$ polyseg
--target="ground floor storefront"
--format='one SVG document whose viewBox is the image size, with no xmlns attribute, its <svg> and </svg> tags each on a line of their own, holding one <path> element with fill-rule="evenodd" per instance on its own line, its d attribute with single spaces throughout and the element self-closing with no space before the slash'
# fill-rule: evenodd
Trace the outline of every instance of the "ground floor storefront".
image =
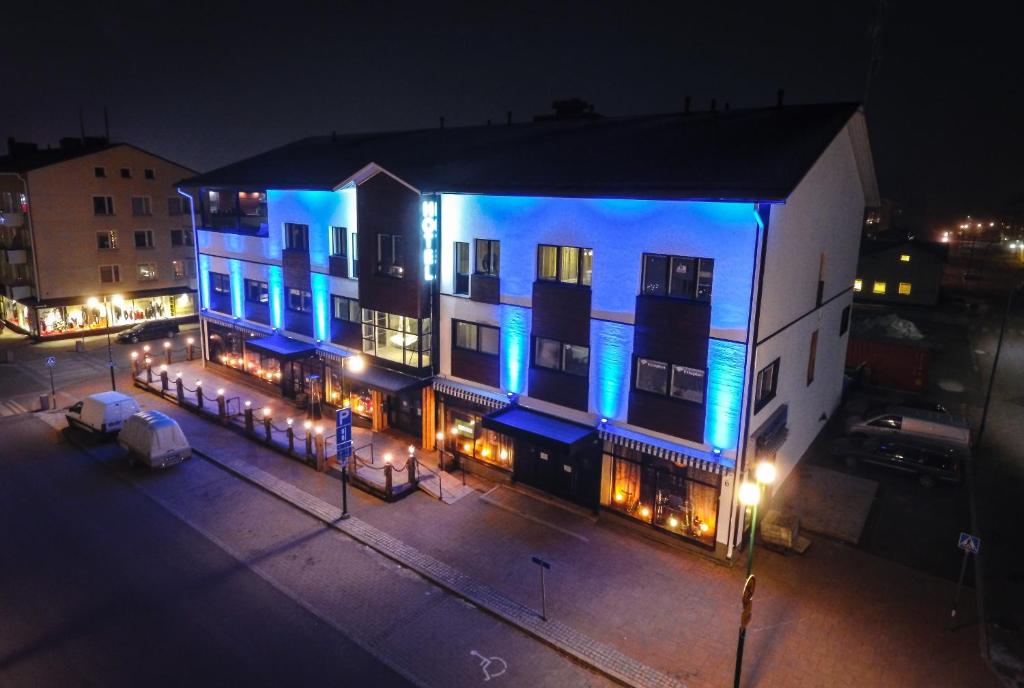
<svg viewBox="0 0 1024 688">
<path fill-rule="evenodd" d="M 196 315 L 195 292 L 185 287 L 107 295 L 68 297 L 42 300 L 34 298 L 17 301 L 0 295 L 0 317 L 15 329 L 37 338 L 54 338 L 95 334 L 112 329 L 120 329 L 151 320 L 192 318 Z"/>
</svg>

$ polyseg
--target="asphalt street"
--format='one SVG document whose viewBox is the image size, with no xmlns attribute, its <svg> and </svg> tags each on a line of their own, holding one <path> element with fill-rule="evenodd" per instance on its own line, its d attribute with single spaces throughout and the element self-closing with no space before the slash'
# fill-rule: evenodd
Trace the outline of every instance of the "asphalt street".
<svg viewBox="0 0 1024 688">
<path fill-rule="evenodd" d="M 0 419 L 0 553 L 0 686 L 105 686 L 264 685 L 400 686 L 412 684 L 363 649 L 105 467 L 66 444 L 52 428 L 29 414 Z"/>
</svg>

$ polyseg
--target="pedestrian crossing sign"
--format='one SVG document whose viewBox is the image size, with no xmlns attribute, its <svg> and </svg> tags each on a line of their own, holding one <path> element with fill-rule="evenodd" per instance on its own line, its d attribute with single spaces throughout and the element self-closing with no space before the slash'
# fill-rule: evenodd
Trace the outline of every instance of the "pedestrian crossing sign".
<svg viewBox="0 0 1024 688">
<path fill-rule="evenodd" d="M 959 536 L 958 547 L 967 552 L 976 554 L 979 552 L 981 543 L 980 537 L 971 535 L 962 531 Z"/>
</svg>

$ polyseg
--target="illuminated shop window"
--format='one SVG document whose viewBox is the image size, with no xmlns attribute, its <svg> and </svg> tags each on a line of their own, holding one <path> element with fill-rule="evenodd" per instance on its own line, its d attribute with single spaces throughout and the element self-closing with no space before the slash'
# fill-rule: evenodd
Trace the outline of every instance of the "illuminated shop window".
<svg viewBox="0 0 1024 688">
<path fill-rule="evenodd" d="M 445 434 L 444 449 L 455 454 L 474 459 L 507 470 L 512 470 L 514 457 L 514 447 L 511 438 L 502 434 L 482 427 L 481 416 L 457 409 L 445 408 L 445 426 L 448 430 Z"/>
<path fill-rule="evenodd" d="M 368 309 L 362 309 L 362 333 L 364 353 L 415 368 L 430 366 L 430 345 L 431 319 L 427 318 L 420 320 Z"/>
</svg>

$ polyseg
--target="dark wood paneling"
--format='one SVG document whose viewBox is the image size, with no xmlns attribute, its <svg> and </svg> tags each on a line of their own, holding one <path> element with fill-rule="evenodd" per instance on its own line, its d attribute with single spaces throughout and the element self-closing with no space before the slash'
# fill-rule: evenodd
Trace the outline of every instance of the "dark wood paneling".
<svg viewBox="0 0 1024 688">
<path fill-rule="evenodd" d="M 430 285 L 422 280 L 422 244 L 420 224 L 421 196 L 388 175 L 381 173 L 360 185 L 357 194 L 359 270 L 359 294 L 361 307 L 416 318 L 425 317 L 429 312 Z M 378 234 L 403 234 L 405 261 L 404 277 L 400 279 L 377 274 L 377 256 Z"/>
<path fill-rule="evenodd" d="M 308 251 L 291 249 L 287 249 L 282 252 L 282 266 L 283 280 L 286 287 L 311 291 L 310 266 L 310 259 Z"/>
<path fill-rule="evenodd" d="M 583 411 L 587 411 L 588 403 L 589 383 L 588 378 L 542 368 L 531 367 L 529 375 L 529 396 Z"/>
<path fill-rule="evenodd" d="M 500 387 L 500 369 L 498 356 L 452 347 L 451 356 L 451 373 L 458 377 L 474 381 L 494 387 Z"/>
<path fill-rule="evenodd" d="M 313 337 L 313 318 L 311 313 L 293 311 L 285 308 L 284 313 L 284 330 Z"/>
<path fill-rule="evenodd" d="M 348 263 L 346 257 L 334 256 L 329 256 L 329 274 L 332 276 L 346 278 L 348 277 Z"/>
<path fill-rule="evenodd" d="M 586 346 L 590 346 L 590 317 L 592 291 L 588 288 L 549 282 L 535 281 L 533 287 L 532 314 L 532 334 L 572 344 Z"/>
<path fill-rule="evenodd" d="M 703 442 L 706 406 L 632 389 L 636 374 L 636 358 L 642 357 L 700 369 L 706 369 L 710 326 L 710 304 L 663 297 L 637 296 L 634 335 L 634 358 L 631 370 L 628 412 L 628 423 L 696 442 Z"/>
<path fill-rule="evenodd" d="M 330 320 L 331 342 L 352 348 L 361 349 L 362 345 L 361 325 L 358 323 L 333 319 Z"/>
<path fill-rule="evenodd" d="M 257 322 L 269 325 L 270 321 L 269 304 L 246 301 L 244 305 L 246 319 Z"/>
<path fill-rule="evenodd" d="M 500 301 L 500 278 L 483 274 L 474 274 L 471 276 L 470 291 L 470 296 L 471 300 L 492 304 L 498 304 Z"/>
</svg>

